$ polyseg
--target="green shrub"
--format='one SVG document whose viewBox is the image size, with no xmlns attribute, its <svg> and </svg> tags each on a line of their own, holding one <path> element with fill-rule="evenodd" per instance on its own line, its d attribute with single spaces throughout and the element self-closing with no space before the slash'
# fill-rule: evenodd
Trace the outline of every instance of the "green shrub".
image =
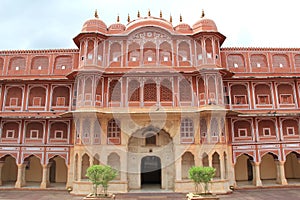
<svg viewBox="0 0 300 200">
<path fill-rule="evenodd" d="M 194 166 L 189 169 L 189 178 L 193 180 L 195 185 L 195 190 L 198 195 L 199 193 L 199 186 L 200 184 L 204 184 L 204 193 L 207 194 L 208 192 L 208 183 L 211 181 L 215 174 L 215 168 L 211 167 Z"/>
<path fill-rule="evenodd" d="M 108 196 L 107 191 L 108 187 L 108 183 L 112 180 L 117 176 L 117 174 L 116 170 L 115 170 L 109 166 L 101 165 L 92 165 L 94 166 L 90 166 L 87 170 L 87 174 L 86 175 L 93 184 L 94 194 L 95 196 L 99 195 L 97 193 L 97 189 L 99 185 L 102 185 L 104 191 L 104 195 L 107 196 Z"/>
</svg>

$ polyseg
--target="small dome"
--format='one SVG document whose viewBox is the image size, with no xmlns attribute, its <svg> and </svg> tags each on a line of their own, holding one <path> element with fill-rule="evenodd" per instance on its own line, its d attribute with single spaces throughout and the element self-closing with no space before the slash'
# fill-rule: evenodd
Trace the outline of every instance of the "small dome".
<svg viewBox="0 0 300 200">
<path fill-rule="evenodd" d="M 86 21 L 83 26 L 81 32 L 94 32 L 107 33 L 107 27 L 105 23 L 101 20 L 97 18 L 93 19 L 91 19 Z"/>
<path fill-rule="evenodd" d="M 217 27 L 214 21 L 210 19 L 204 18 L 204 17 L 202 18 L 193 25 L 193 27 L 192 27 L 194 32 L 218 32 Z"/>
<path fill-rule="evenodd" d="M 160 18 L 150 17 L 149 16 L 144 18 L 139 18 L 135 20 L 128 23 L 126 29 L 128 31 L 133 30 L 138 27 L 153 26 L 160 27 L 170 31 L 173 31 L 173 27 L 171 23 L 165 20 Z"/>
<path fill-rule="evenodd" d="M 109 34 L 113 34 L 122 33 L 125 29 L 126 28 L 125 25 L 122 24 L 118 22 L 109 26 L 108 31 Z"/>
<path fill-rule="evenodd" d="M 175 31 L 179 33 L 185 33 L 183 34 L 192 33 L 192 29 L 191 29 L 190 25 L 189 25 L 185 23 L 181 22 L 180 24 L 175 27 Z"/>
</svg>

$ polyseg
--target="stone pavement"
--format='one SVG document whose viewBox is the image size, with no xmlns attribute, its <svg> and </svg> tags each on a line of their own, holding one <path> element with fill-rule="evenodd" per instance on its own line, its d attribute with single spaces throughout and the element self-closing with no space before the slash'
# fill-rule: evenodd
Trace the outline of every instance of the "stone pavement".
<svg viewBox="0 0 300 200">
<path fill-rule="evenodd" d="M 258 189 L 240 190 L 236 190 L 231 194 L 223 195 L 219 195 L 221 200 L 225 200 L 229 199 L 234 200 L 287 200 L 300 200 L 300 187 L 296 188 L 288 188 Z M 82 200 L 83 198 L 82 196 L 78 196 L 70 195 L 67 191 L 51 190 L 26 190 L 4 189 L 0 189 L 0 200 L 12 200 L 16 199 L 27 200 Z M 124 194 L 117 194 L 116 197 L 117 200 L 156 200 L 160 199 L 165 200 L 165 199 L 176 200 L 185 200 L 185 194 L 175 193 L 126 193 Z"/>
</svg>

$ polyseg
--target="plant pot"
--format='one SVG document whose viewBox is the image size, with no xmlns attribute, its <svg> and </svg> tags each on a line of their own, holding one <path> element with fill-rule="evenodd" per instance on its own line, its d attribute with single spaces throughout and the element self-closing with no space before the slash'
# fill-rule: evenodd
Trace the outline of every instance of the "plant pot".
<svg viewBox="0 0 300 200">
<path fill-rule="evenodd" d="M 108 194 L 108 196 L 106 196 L 103 194 L 98 194 L 96 197 L 95 194 L 92 193 L 83 198 L 83 200 L 108 200 L 112 199 L 113 200 L 115 199 L 115 195 L 113 194 Z"/>
<path fill-rule="evenodd" d="M 198 194 L 188 193 L 190 194 L 186 194 L 188 195 L 186 196 L 188 200 L 200 200 L 198 199 L 205 200 L 219 200 L 219 197 L 217 195 L 209 193 L 210 194 Z"/>
</svg>

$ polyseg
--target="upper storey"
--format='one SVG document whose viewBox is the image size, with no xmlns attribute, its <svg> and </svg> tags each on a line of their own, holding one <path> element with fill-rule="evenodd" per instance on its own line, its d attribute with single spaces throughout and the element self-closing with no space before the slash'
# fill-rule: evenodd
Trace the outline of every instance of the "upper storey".
<svg viewBox="0 0 300 200">
<path fill-rule="evenodd" d="M 212 20 L 206 18 L 202 12 L 202 17 L 192 27 L 182 21 L 182 17 L 180 15 L 180 24 L 173 26 L 172 17 L 168 20 L 164 19 L 161 12 L 159 17 L 153 17 L 149 11 L 147 17 L 141 17 L 138 12 L 137 19 L 131 20 L 128 15 L 128 25 L 121 24 L 118 17 L 117 22 L 108 26 L 99 18 L 97 13 L 95 13 L 95 18 L 86 21 L 83 26 L 81 32 L 73 40 L 80 49 L 79 58 L 79 68 L 84 69 L 88 69 L 102 67 L 107 67 L 116 68 L 123 67 L 127 68 L 148 66 L 149 67 L 165 66 L 178 67 L 193 67 L 220 68 L 221 64 L 220 53 L 220 47 L 225 40 L 225 36 L 218 32 L 216 25 Z"/>
<path fill-rule="evenodd" d="M 222 66 L 228 70 L 234 72 L 236 77 L 255 76 L 255 77 L 278 76 L 290 76 L 291 73 L 296 74 L 300 74 L 300 48 L 223 48 L 221 50 Z"/>
<path fill-rule="evenodd" d="M 69 73 L 73 70 L 77 68 L 78 64 L 78 49 L 53 49 L 51 50 L 26 50 L 0 51 L 0 73 L 1 79 L 10 79 L 13 77 L 19 79 L 48 79 L 50 75 L 52 79 L 56 77 L 60 79 L 66 79 L 65 75 Z"/>
</svg>

